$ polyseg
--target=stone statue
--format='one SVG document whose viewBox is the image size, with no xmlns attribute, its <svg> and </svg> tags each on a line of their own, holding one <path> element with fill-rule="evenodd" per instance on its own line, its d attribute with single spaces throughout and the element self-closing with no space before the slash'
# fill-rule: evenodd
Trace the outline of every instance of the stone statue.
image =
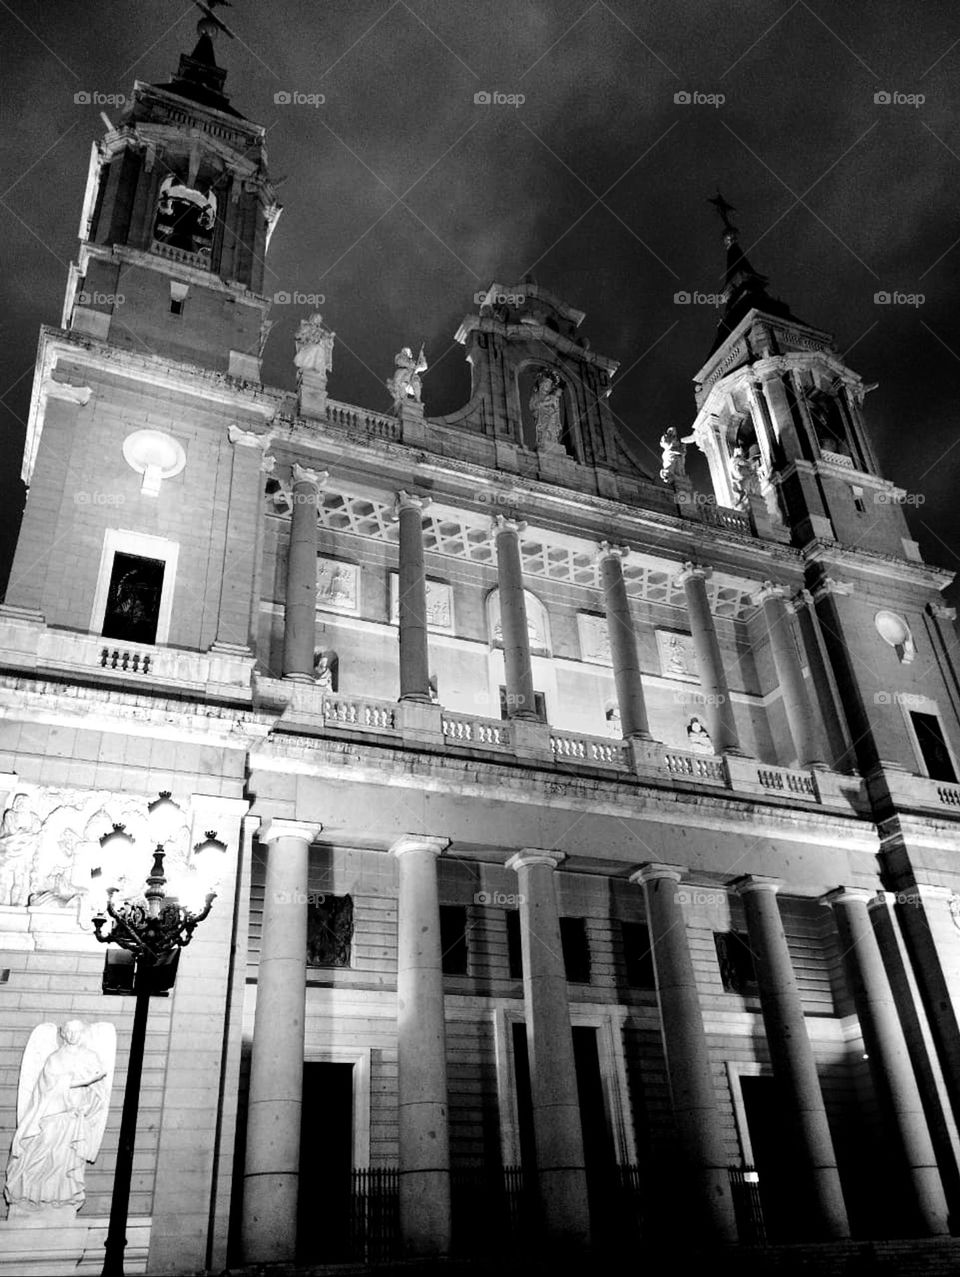
<svg viewBox="0 0 960 1277">
<path fill-rule="evenodd" d="M 324 326 L 321 314 L 317 312 L 302 320 L 295 335 L 296 351 L 294 362 L 299 371 L 298 378 L 308 372 L 318 374 L 325 387 L 327 374 L 331 371 L 335 334 Z"/>
<path fill-rule="evenodd" d="M 4 1191 L 11 1217 L 46 1215 L 73 1216 L 85 1200 L 85 1165 L 96 1160 L 104 1132 L 111 1091 L 116 1048 L 116 1033 L 113 1024 L 103 1022 L 87 1026 L 79 1020 L 70 1020 L 59 1029 L 52 1023 L 38 1025 L 30 1036 L 22 1059 L 17 1108 L 17 1127 L 12 1141 Z"/>
<path fill-rule="evenodd" d="M 685 478 L 685 466 L 686 440 L 680 438 L 678 430 L 674 427 L 669 427 L 660 438 L 660 446 L 662 450 L 662 467 L 660 473 L 661 480 L 666 483 L 672 483 L 677 479 Z"/>
<path fill-rule="evenodd" d="M 536 430 L 536 446 L 538 451 L 563 449 L 560 439 L 562 431 L 562 402 L 563 386 L 559 377 L 548 371 L 542 371 L 537 378 L 529 406 L 534 415 Z"/>
<path fill-rule="evenodd" d="M 748 507 L 750 496 L 761 496 L 761 490 L 757 459 L 742 446 L 738 445 L 733 451 L 731 459 L 731 484 L 737 508 L 744 509 Z"/>
<path fill-rule="evenodd" d="M 317 651 L 314 658 L 314 675 L 316 685 L 326 691 L 333 692 L 333 671 L 331 659 L 326 653 Z"/>
<path fill-rule="evenodd" d="M 42 821 L 32 808 L 28 794 L 18 793 L 4 814 L 0 826 L 0 905 L 27 905 L 33 887 L 34 867 Z"/>
<path fill-rule="evenodd" d="M 713 754 L 714 751 L 710 735 L 700 718 L 695 716 L 691 718 L 687 726 L 688 749 L 692 751 Z"/>
<path fill-rule="evenodd" d="M 395 357 L 396 372 L 384 383 L 393 396 L 393 408 L 398 414 L 405 402 L 420 403 L 422 386 L 420 374 L 426 372 L 429 366 L 424 355 L 424 347 L 421 346 L 419 354 L 415 359 L 411 347 L 404 347 Z"/>
</svg>

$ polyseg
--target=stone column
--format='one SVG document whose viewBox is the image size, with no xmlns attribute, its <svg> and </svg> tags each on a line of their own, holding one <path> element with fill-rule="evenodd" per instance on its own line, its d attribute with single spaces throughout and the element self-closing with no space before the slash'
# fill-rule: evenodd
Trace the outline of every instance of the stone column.
<svg viewBox="0 0 960 1277">
<path fill-rule="evenodd" d="M 604 593 L 606 615 L 623 739 L 639 738 L 645 740 L 651 740 L 638 657 L 636 638 L 622 570 L 622 561 L 629 553 L 628 547 L 613 545 L 607 541 L 601 541 L 599 554 L 600 572 Z"/>
<path fill-rule="evenodd" d="M 507 714 L 509 718 L 536 720 L 536 714 L 528 626 L 524 596 L 522 564 L 518 537 L 526 528 L 526 523 L 501 516 L 495 516 L 494 523 L 507 702 Z"/>
<path fill-rule="evenodd" d="M 849 1226 L 837 1164 L 814 1056 L 807 1032 L 802 1004 L 776 898 L 778 884 L 775 879 L 746 875 L 733 884 L 743 899 L 750 943 L 754 958 L 766 1036 L 774 1074 L 783 1089 L 793 1127 L 793 1147 L 789 1152 L 800 1159 L 800 1175 L 807 1181 L 808 1203 L 797 1211 L 810 1226 L 811 1241 L 849 1237 Z"/>
<path fill-rule="evenodd" d="M 564 854 L 525 848 L 507 861 L 507 867 L 517 871 L 527 1040 L 537 1161 L 537 1178 L 546 1232 L 552 1240 L 564 1240 L 577 1245 L 589 1241 L 590 1227 L 584 1152 L 574 1054 L 554 876 Z"/>
<path fill-rule="evenodd" d="M 630 877 L 643 885 L 653 955 L 664 1048 L 680 1150 L 696 1192 L 694 1204 L 705 1234 L 717 1242 L 736 1242 L 737 1233 L 725 1145 L 707 1041 L 682 909 L 676 893 L 683 870 L 675 865 L 648 863 Z"/>
<path fill-rule="evenodd" d="M 895 1145 L 905 1174 L 908 1207 L 912 1209 L 914 1225 L 922 1235 L 939 1235 L 949 1232 L 947 1203 L 908 1050 L 868 910 L 871 893 L 864 889 L 839 887 L 822 897 L 822 902 L 832 907 L 844 954 L 844 960 L 859 1019 L 875 1090 L 886 1113 L 885 1137 Z"/>
<path fill-rule="evenodd" d="M 292 509 L 287 567 L 284 618 L 283 676 L 296 681 L 314 683 L 314 648 L 316 631 L 318 491 L 327 477 L 327 473 L 306 469 L 295 462 L 292 477 Z"/>
<path fill-rule="evenodd" d="M 715 753 L 741 753 L 735 721 L 721 653 L 712 618 L 705 583 L 712 572 L 711 568 L 700 566 L 687 562 L 677 577 L 685 592 L 692 635 L 698 660 L 700 683 L 705 702 L 705 712 Z"/>
<path fill-rule="evenodd" d="M 308 852 L 321 826 L 274 819 L 258 840 L 268 848 L 249 1090 L 242 1228 L 242 1247 L 245 1264 L 294 1262 L 296 1251 L 304 1046 Z"/>
<path fill-rule="evenodd" d="M 810 671 L 812 688 L 817 696 L 824 731 L 829 762 L 834 770 L 852 765 L 845 726 L 841 715 L 839 693 L 824 642 L 812 595 L 807 589 L 801 589 L 794 597 L 793 601 L 798 619 L 801 639 Z"/>
<path fill-rule="evenodd" d="M 245 654 L 251 651 L 253 609 L 252 596 L 257 575 L 259 531 L 264 518 L 262 507 L 264 452 L 273 436 L 244 430 L 232 423 L 228 429 L 228 439 L 232 447 L 229 501 L 223 529 L 224 544 L 215 650 Z"/>
<path fill-rule="evenodd" d="M 390 848 L 398 863 L 398 949 L 397 998 L 400 1180 L 400 1225 L 405 1251 L 411 1256 L 445 1255 L 451 1240 L 450 1166 L 443 981 L 437 872 L 437 859 L 450 842 L 439 837 L 406 835 Z"/>
<path fill-rule="evenodd" d="M 802 673 L 798 653 L 791 627 L 792 605 L 788 602 L 789 588 L 766 580 L 753 598 L 762 605 L 771 644 L 771 648 L 789 728 L 797 754 L 798 766 L 802 768 L 826 768 L 827 764 L 822 755 L 812 705 Z"/>
<path fill-rule="evenodd" d="M 394 515 L 399 520 L 399 573 L 398 585 L 400 684 L 400 699 L 430 704 L 426 590 L 421 512 L 429 502 L 429 498 L 421 498 L 404 491 L 399 491 Z"/>
</svg>

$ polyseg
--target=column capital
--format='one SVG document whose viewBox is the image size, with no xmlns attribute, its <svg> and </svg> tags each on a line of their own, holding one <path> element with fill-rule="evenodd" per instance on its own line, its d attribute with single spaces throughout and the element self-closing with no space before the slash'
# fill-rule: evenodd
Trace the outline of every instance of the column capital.
<svg viewBox="0 0 960 1277">
<path fill-rule="evenodd" d="M 319 822 L 304 822 L 286 819 L 268 818 L 262 826 L 257 838 L 261 844 L 275 841 L 281 838 L 297 838 L 303 840 L 309 845 L 318 837 L 323 827 Z"/>
<path fill-rule="evenodd" d="M 854 583 L 840 581 L 834 578 L 827 576 L 820 581 L 814 588 L 812 592 L 813 599 L 818 602 L 823 598 L 830 595 L 848 596 L 854 593 Z"/>
<path fill-rule="evenodd" d="M 764 580 L 756 591 L 752 594 L 752 598 L 755 603 L 762 605 L 769 600 L 782 600 L 788 608 L 792 610 L 793 606 L 791 595 L 792 587 L 780 582 Z"/>
<path fill-rule="evenodd" d="M 681 881 L 684 874 L 688 871 L 686 866 L 657 862 L 646 862 L 640 866 L 628 877 L 630 882 L 644 885 L 650 882 L 661 880 Z"/>
<path fill-rule="evenodd" d="M 631 553 L 630 548 L 623 544 L 618 544 L 605 540 L 598 542 L 597 559 L 601 563 L 607 559 L 612 558 L 622 562 L 626 560 Z"/>
<path fill-rule="evenodd" d="M 524 848 L 510 857 L 506 862 L 505 867 L 516 871 L 522 868 L 541 866 L 557 869 L 562 862 L 567 858 L 566 853 L 560 851 L 529 848 Z"/>
<path fill-rule="evenodd" d="M 712 567 L 695 563 L 691 561 L 685 561 L 675 578 L 678 585 L 685 586 L 688 580 L 699 579 L 705 582 L 710 579 L 713 571 Z"/>
<path fill-rule="evenodd" d="M 739 895 L 743 896 L 751 892 L 766 891 L 776 894 L 782 884 L 782 880 L 778 878 L 762 875 L 745 874 L 733 880 L 730 885 Z"/>
<path fill-rule="evenodd" d="M 235 446 L 242 447 L 257 448 L 264 452 L 272 441 L 272 433 L 259 434 L 255 432 L 245 430 L 234 423 L 228 426 L 228 441 Z"/>
<path fill-rule="evenodd" d="M 393 517 L 398 519 L 401 512 L 406 509 L 421 511 L 427 508 L 431 503 L 432 499 L 428 496 L 422 496 L 403 490 L 399 490 L 396 495 L 396 500 L 393 512 Z"/>
<path fill-rule="evenodd" d="M 506 532 L 513 532 L 519 534 L 526 530 L 527 524 L 525 520 L 515 519 L 508 516 L 500 515 L 493 515 L 492 522 L 495 537 Z"/>
<path fill-rule="evenodd" d="M 927 609 L 930 615 L 938 619 L 950 621 L 955 621 L 957 616 L 957 608 L 937 602 L 932 602 L 927 605 Z"/>
<path fill-rule="evenodd" d="M 260 465 L 260 470 L 266 474 L 273 474 L 276 466 L 277 459 L 275 455 L 271 454 L 265 454 L 262 459 Z"/>
<path fill-rule="evenodd" d="M 389 851 L 391 855 L 398 857 L 411 852 L 424 851 L 429 852 L 438 857 L 444 853 L 451 845 L 451 839 L 443 837 L 420 834 L 405 834 L 399 838 L 390 846 Z"/>
<path fill-rule="evenodd" d="M 857 903 L 867 904 L 874 899 L 875 893 L 867 888 L 840 886 L 819 896 L 819 903 L 827 907 L 834 907 L 838 905 Z"/>
<path fill-rule="evenodd" d="M 329 472 L 307 468 L 295 462 L 292 467 L 292 480 L 293 484 L 311 483 L 318 491 L 323 485 L 329 476 Z"/>
</svg>

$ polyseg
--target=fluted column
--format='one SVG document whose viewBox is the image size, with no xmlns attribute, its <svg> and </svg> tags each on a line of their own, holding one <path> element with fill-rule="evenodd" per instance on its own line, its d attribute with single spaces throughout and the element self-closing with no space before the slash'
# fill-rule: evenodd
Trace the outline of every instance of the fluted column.
<svg viewBox="0 0 960 1277">
<path fill-rule="evenodd" d="M 268 848 L 248 1101 L 242 1232 L 244 1263 L 293 1262 L 296 1252 L 304 1043 L 308 852 L 321 826 L 275 819 L 258 840 Z"/>
<path fill-rule="evenodd" d="M 517 872 L 527 1041 L 537 1162 L 537 1179 L 546 1232 L 552 1239 L 565 1239 L 578 1244 L 588 1240 L 590 1228 L 584 1152 L 575 1063 L 554 874 L 564 857 L 562 853 L 525 848 L 506 863 Z"/>
<path fill-rule="evenodd" d="M 524 595 L 522 563 L 518 536 L 526 529 L 526 523 L 501 516 L 495 516 L 494 523 L 507 703 L 508 718 L 536 720 L 536 713 L 528 627 Z"/>
<path fill-rule="evenodd" d="M 398 863 L 398 948 L 397 993 L 400 1187 L 400 1227 L 405 1250 L 411 1256 L 443 1255 L 449 1250 L 451 1237 L 450 1168 L 443 979 L 437 868 L 438 857 L 449 844 L 447 839 L 407 834 L 390 848 Z"/>
<path fill-rule="evenodd" d="M 684 587 L 691 630 L 698 661 L 701 690 L 704 697 L 704 708 L 714 749 L 717 754 L 725 752 L 740 753 L 739 741 L 720 648 L 714 626 L 705 584 L 712 572 L 712 568 L 686 563 L 676 579 Z"/>
<path fill-rule="evenodd" d="M 430 703 L 426 589 L 422 527 L 422 511 L 429 503 L 429 498 L 422 498 L 400 490 L 395 510 L 399 525 L 399 557 L 398 590 L 399 627 L 400 699 Z"/>
<path fill-rule="evenodd" d="M 916 1228 L 922 1235 L 939 1235 L 948 1232 L 948 1207 L 905 1038 L 868 910 L 871 893 L 863 889 L 840 887 L 821 898 L 832 907 L 844 954 L 844 960 L 861 1027 L 875 1090 L 886 1112 L 885 1137 L 895 1145 L 905 1174 L 905 1185 Z"/>
<path fill-rule="evenodd" d="M 683 913 L 676 893 L 683 870 L 677 866 L 649 862 L 630 877 L 643 885 L 654 963 L 663 1042 L 680 1150 L 696 1192 L 695 1206 L 705 1232 L 717 1241 L 734 1242 L 737 1237 L 726 1150 L 705 1030 Z"/>
<path fill-rule="evenodd" d="M 769 878 L 747 875 L 734 882 L 744 902 L 748 933 L 755 965 L 767 1042 L 774 1073 L 786 1096 L 788 1116 L 793 1125 L 794 1147 L 787 1152 L 800 1159 L 799 1173 L 807 1182 L 809 1202 L 798 1204 L 797 1218 L 807 1225 L 813 1241 L 849 1237 L 849 1226 L 835 1154 L 813 1052 L 807 1032 L 800 993 L 789 953 L 776 896 L 778 882 Z"/>
<path fill-rule="evenodd" d="M 629 553 L 628 548 L 601 541 L 599 554 L 600 572 L 604 592 L 606 616 L 622 732 L 624 738 L 651 739 L 640 670 L 635 632 L 622 570 L 622 561 Z"/>
<path fill-rule="evenodd" d="M 825 768 L 827 764 L 821 753 L 813 708 L 802 673 L 798 653 L 791 628 L 792 606 L 787 600 L 789 591 L 786 586 L 766 581 L 754 597 L 762 606 L 769 634 L 772 652 L 788 724 L 797 754 L 798 766 L 802 768 L 814 767 Z"/>
<path fill-rule="evenodd" d="M 292 477 L 292 508 L 287 566 L 284 620 L 283 677 L 311 684 L 314 680 L 314 648 L 316 629 L 318 492 L 328 474 L 304 468 L 295 462 Z"/>
</svg>

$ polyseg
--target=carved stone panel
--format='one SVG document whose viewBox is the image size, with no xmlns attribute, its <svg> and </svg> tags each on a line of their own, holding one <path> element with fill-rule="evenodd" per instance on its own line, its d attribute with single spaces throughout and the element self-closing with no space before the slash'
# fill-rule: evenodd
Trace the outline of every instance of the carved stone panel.
<svg viewBox="0 0 960 1277">
<path fill-rule="evenodd" d="M 604 617 L 586 613 L 578 613 L 577 618 L 581 656 L 584 661 L 608 666 L 612 664 L 608 625 Z"/>
<path fill-rule="evenodd" d="M 319 556 L 318 560 L 317 583 L 317 609 L 356 615 L 360 609 L 360 566 Z"/>
<path fill-rule="evenodd" d="M 427 624 L 429 629 L 447 633 L 454 633 L 453 592 L 450 584 L 427 579 L 426 586 Z M 390 573 L 390 619 L 393 624 L 399 624 L 399 577 L 397 573 Z"/>
<path fill-rule="evenodd" d="M 671 631 L 658 630 L 656 632 L 661 674 L 664 678 L 698 681 L 699 675 L 695 648 L 692 636 Z"/>
</svg>

